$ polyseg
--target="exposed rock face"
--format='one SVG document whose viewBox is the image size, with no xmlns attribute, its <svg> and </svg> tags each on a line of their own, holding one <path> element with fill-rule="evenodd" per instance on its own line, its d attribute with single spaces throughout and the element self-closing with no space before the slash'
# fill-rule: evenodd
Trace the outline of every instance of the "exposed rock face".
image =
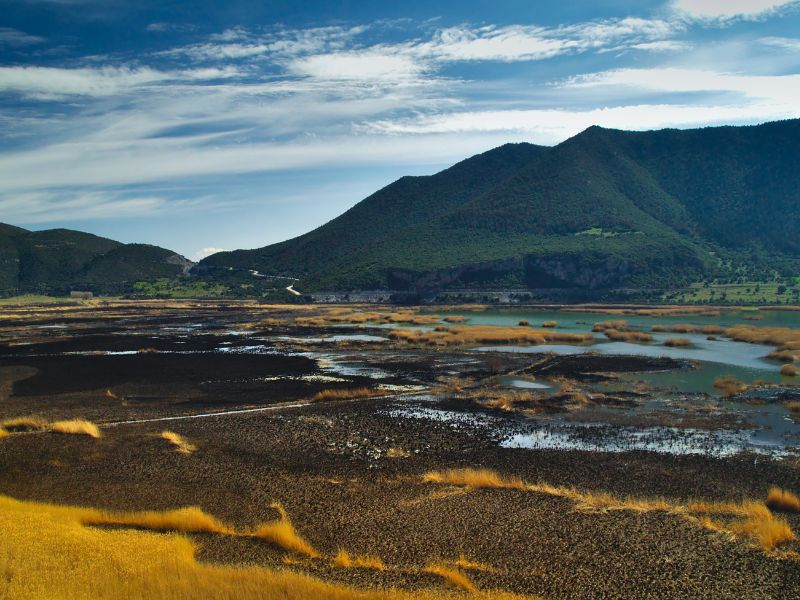
<svg viewBox="0 0 800 600">
<path fill-rule="evenodd" d="M 528 257 L 525 266 L 525 281 L 529 288 L 560 287 L 575 287 L 593 289 L 599 289 L 612 287 L 620 284 L 631 271 L 630 266 L 626 261 L 600 256 L 591 258 L 566 255 L 546 257 Z"/>
<path fill-rule="evenodd" d="M 587 260 L 583 257 L 566 255 L 544 257 L 520 256 L 500 260 L 466 264 L 455 267 L 426 272 L 421 272 L 405 269 L 389 269 L 387 273 L 388 287 L 394 290 L 417 290 L 421 291 L 459 287 L 468 288 L 514 284 L 532 289 L 541 288 L 576 288 L 593 290 L 610 288 L 619 285 L 631 271 L 630 266 L 626 261 L 600 256 Z"/>
</svg>

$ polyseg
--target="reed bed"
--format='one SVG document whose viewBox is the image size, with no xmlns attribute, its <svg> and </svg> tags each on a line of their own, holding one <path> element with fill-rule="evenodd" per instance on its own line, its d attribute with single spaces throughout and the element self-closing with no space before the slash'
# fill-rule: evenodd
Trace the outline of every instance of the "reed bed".
<svg viewBox="0 0 800 600">
<path fill-rule="evenodd" d="M 474 344 L 496 344 L 500 343 L 513 344 L 536 345 L 548 343 L 559 343 L 579 345 L 589 345 L 595 340 L 591 334 L 570 333 L 514 327 L 480 326 L 455 326 L 453 327 L 440 327 L 433 331 L 429 331 L 402 329 L 392 330 L 389 335 L 390 339 L 400 342 L 436 346 L 456 346 Z"/>
</svg>

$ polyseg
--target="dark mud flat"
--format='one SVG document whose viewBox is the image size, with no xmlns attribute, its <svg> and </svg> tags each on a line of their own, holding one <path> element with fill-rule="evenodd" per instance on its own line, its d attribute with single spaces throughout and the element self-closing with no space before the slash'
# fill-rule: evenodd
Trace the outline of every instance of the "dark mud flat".
<svg viewBox="0 0 800 600">
<path fill-rule="evenodd" d="M 287 566 L 329 579 L 363 587 L 443 588 L 443 580 L 421 570 L 431 560 L 457 560 L 461 555 L 491 568 L 468 573 L 478 588 L 506 590 L 549 598 L 798 598 L 800 589 L 800 542 L 788 542 L 779 553 L 767 553 L 748 540 L 709 531 L 674 514 L 625 510 L 581 511 L 568 499 L 517 489 L 469 489 L 423 481 L 425 472 L 464 467 L 492 469 L 504 475 L 620 497 L 663 498 L 669 501 L 763 499 L 770 485 L 800 491 L 800 460 L 745 453 L 720 458 L 641 451 L 609 452 L 507 448 L 501 445 L 514 430 L 547 425 L 553 417 L 489 410 L 454 393 L 439 390 L 443 376 L 474 380 L 549 364 L 543 355 L 493 357 L 490 353 L 329 344 L 318 346 L 280 342 L 276 336 L 301 334 L 287 325 L 242 335 L 226 334 L 260 315 L 225 309 L 219 318 L 206 305 L 196 316 L 203 331 L 171 330 L 193 324 L 183 313 L 172 319 L 158 312 L 99 320 L 94 334 L 63 329 L 48 342 L 32 329 L 35 344 L 25 344 L 25 331 L 8 332 L 0 352 L 0 418 L 36 414 L 47 419 L 88 417 L 102 424 L 101 439 L 45 433 L 14 434 L 0 441 L 0 493 L 17 498 L 125 510 L 157 510 L 196 505 L 242 530 L 277 517 L 271 503 L 280 501 L 303 536 L 324 556 L 314 560 L 298 558 L 262 541 L 216 535 L 194 535 L 201 560 L 214 563 Z M 587 383 L 581 375 L 686 367 L 603 357 L 558 362 L 559 376 Z M 339 550 L 382 558 L 386 571 L 335 568 L 330 559 Z M 387 386 L 384 397 L 309 402 L 321 390 Z M 159 435 L 166 429 L 181 434 L 198 448 L 192 454 L 180 454 Z M 614 435 L 615 427 L 606 425 L 589 441 Z M 790 527 L 800 532 L 800 514 L 786 514 Z M 123 422 L 189 416 L 173 421 Z M 305 328 L 302 336 L 327 334 Z M 416 386 L 393 392 L 391 386 Z M 116 356 L 99 352 L 136 352 Z"/>
</svg>

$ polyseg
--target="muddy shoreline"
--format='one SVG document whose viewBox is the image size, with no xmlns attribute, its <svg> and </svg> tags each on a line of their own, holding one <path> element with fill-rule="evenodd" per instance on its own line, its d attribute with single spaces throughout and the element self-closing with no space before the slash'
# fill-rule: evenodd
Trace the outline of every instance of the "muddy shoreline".
<svg viewBox="0 0 800 600">
<path fill-rule="evenodd" d="M 423 482 L 425 472 L 460 467 L 489 468 L 508 476 L 623 497 L 665 498 L 670 501 L 760 499 L 771 485 L 800 491 L 800 460 L 751 451 L 718 457 L 637 450 L 616 452 L 502 447 L 516 433 L 590 422 L 588 414 L 598 415 L 598 429 L 580 433 L 584 441 L 604 441 L 627 427 L 656 425 L 674 428 L 676 436 L 744 431 L 747 423 L 727 421 L 724 414 L 650 406 L 655 390 L 634 390 L 619 375 L 657 370 L 692 369 L 689 363 L 670 359 L 581 355 L 564 357 L 401 347 L 385 342 L 343 339 L 334 343 L 296 340 L 354 335 L 353 327 L 296 327 L 286 320 L 268 327 L 254 326 L 265 315 L 259 310 L 204 305 L 200 308 L 104 310 L 75 319 L 46 315 L 0 323 L 0 376 L 7 385 L 0 403 L 0 419 L 34 414 L 48 420 L 81 416 L 102 425 L 101 439 L 40 432 L 14 434 L 0 441 L 0 493 L 16 498 L 124 510 L 157 510 L 195 505 L 242 529 L 277 517 L 270 503 L 281 501 L 304 537 L 327 557 L 341 549 L 379 556 L 390 567 L 383 571 L 337 568 L 327 560 L 294 560 L 290 568 L 361 587 L 443 587 L 442 579 L 420 571 L 429 560 L 465 557 L 493 566 L 491 571 L 469 572 L 476 586 L 554 598 L 686 598 L 790 598 L 800 596 L 800 561 L 767 553 L 747 541 L 709 532 L 671 514 L 624 511 L 583 512 L 564 499 L 510 489 L 466 490 Z M 286 552 L 250 539 L 194 534 L 201 561 L 286 567 Z M 564 387 L 554 393 L 572 394 L 553 410 L 541 410 L 536 390 L 511 410 L 491 407 L 498 376 L 510 374 Z M 159 436 L 165 428 L 180 433 L 198 447 L 192 455 L 179 454 Z M 322 391 L 366 388 L 381 395 L 354 399 L 313 400 Z M 187 416 L 248 409 L 260 410 L 163 422 L 104 424 L 170 416 Z M 785 515 L 794 530 L 800 530 L 800 515 Z M 800 543 L 793 541 L 783 551 L 800 553 Z M 365 327 L 357 333 L 382 335 L 381 330 Z M 589 399 L 579 406 L 574 399 L 579 392 Z M 626 401 L 617 408 L 609 397 Z"/>
</svg>

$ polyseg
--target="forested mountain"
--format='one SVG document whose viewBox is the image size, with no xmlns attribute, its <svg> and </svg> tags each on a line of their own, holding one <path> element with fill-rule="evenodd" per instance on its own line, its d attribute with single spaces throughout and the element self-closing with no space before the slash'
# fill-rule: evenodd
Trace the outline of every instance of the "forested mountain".
<svg viewBox="0 0 800 600">
<path fill-rule="evenodd" d="M 552 148 L 512 143 L 476 156 L 430 177 L 404 177 L 370 196 L 333 221 L 301 237 L 260 249 L 216 254 L 201 262 L 196 272 L 213 277 L 219 268 L 251 269 L 266 274 L 299 277 L 298 287 L 307 290 L 399 289 L 436 289 L 491 286 L 589 288 L 677 286 L 714 275 L 758 274 L 769 268 L 794 276 L 800 268 L 800 119 L 756 126 L 631 132 L 592 127 Z"/>
<path fill-rule="evenodd" d="M 135 281 L 178 276 L 192 263 L 173 252 L 159 247 L 141 244 L 125 244 L 90 234 L 66 229 L 31 231 L 0 223 L 0 294 L 5 296 L 26 293 L 64 294 L 72 290 L 88 290 L 100 293 L 124 293 L 130 291 Z"/>
</svg>

